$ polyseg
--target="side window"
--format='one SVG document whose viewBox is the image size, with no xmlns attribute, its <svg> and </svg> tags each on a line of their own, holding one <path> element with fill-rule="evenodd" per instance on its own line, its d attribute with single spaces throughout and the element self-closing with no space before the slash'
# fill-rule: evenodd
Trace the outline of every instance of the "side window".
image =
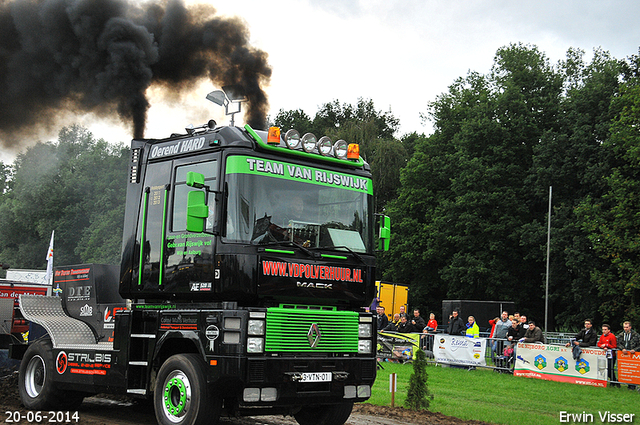
<svg viewBox="0 0 640 425">
<path fill-rule="evenodd" d="M 211 190 L 216 190 L 218 167 L 217 161 L 209 161 L 200 163 L 180 166 L 176 167 L 173 197 L 173 205 L 171 229 L 175 232 L 186 231 L 187 196 L 188 192 L 195 190 L 203 190 L 197 189 L 187 186 L 186 181 L 187 173 L 191 171 L 203 174 L 205 177 L 205 184 Z M 206 222 L 206 231 L 212 231 L 214 223 L 215 199 L 214 193 L 210 192 L 208 195 L 207 204 L 209 211 L 209 216 Z"/>
</svg>

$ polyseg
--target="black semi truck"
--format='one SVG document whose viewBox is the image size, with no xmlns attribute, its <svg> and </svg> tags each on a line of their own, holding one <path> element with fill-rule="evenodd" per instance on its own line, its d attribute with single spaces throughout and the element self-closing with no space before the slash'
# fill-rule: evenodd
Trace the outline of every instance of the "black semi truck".
<svg viewBox="0 0 640 425">
<path fill-rule="evenodd" d="M 357 146 L 290 130 L 282 135 L 277 127 L 257 132 L 250 127 L 218 126 L 212 122 L 162 140 L 132 140 L 120 274 L 105 266 L 72 266 L 56 269 L 56 277 L 63 285 L 62 297 L 21 296 L 22 315 L 43 328 L 46 335 L 28 344 L 11 346 L 11 357 L 21 359 L 19 390 L 23 405 L 32 410 L 74 410 L 87 395 L 99 393 L 123 394 L 152 400 L 158 423 L 172 425 L 217 423 L 220 415 L 293 415 L 299 424 L 342 424 L 348 419 L 354 403 L 369 399 L 376 374 L 376 321 L 366 308 L 375 295 L 375 250 L 389 248 L 389 217 L 374 215 L 370 167 L 359 155 Z"/>
</svg>

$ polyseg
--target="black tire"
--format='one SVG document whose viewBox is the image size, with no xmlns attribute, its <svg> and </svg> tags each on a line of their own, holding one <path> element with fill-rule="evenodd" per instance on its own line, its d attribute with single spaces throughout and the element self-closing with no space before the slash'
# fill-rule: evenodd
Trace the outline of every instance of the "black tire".
<svg viewBox="0 0 640 425">
<path fill-rule="evenodd" d="M 58 389 L 53 382 L 53 378 L 55 369 L 52 350 L 52 344 L 50 338 L 43 338 L 31 344 L 25 353 L 20 365 L 19 392 L 22 402 L 27 409 L 34 410 L 74 410 L 78 408 L 86 395 L 85 393 Z"/>
<path fill-rule="evenodd" d="M 154 408 L 158 424 L 165 425 L 190 425 L 217 424 L 220 414 L 222 402 L 220 397 L 214 394 L 212 389 L 208 387 L 206 380 L 206 366 L 202 358 L 195 354 L 178 354 L 167 359 L 161 367 L 157 375 L 154 392 Z"/>
<path fill-rule="evenodd" d="M 29 346 L 21 362 L 19 376 L 19 392 L 22 402 L 27 409 L 34 410 L 48 410 L 73 409 L 79 406 L 84 398 L 84 394 L 76 391 L 62 391 L 56 388 L 53 379 L 55 369 L 53 357 L 51 340 L 47 338 L 38 340 Z"/>
<path fill-rule="evenodd" d="M 342 404 L 330 405 L 325 405 L 309 407 L 303 407 L 298 413 L 294 414 L 296 421 L 301 425 L 343 425 L 348 419 L 352 411 L 353 403 L 340 403 Z"/>
</svg>

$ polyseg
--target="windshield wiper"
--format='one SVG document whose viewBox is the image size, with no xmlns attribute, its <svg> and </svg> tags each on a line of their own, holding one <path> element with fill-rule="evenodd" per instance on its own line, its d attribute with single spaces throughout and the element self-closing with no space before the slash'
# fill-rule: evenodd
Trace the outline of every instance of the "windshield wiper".
<svg viewBox="0 0 640 425">
<path fill-rule="evenodd" d="M 333 249 L 335 250 L 340 249 L 344 249 L 348 251 L 350 253 L 363 264 L 367 265 L 367 264 L 361 255 L 354 251 L 350 248 L 347 246 L 342 245 L 344 246 L 325 246 L 314 248 L 313 247 L 314 250 L 325 249 Z"/>
<path fill-rule="evenodd" d="M 317 258 L 317 257 L 316 253 L 312 252 L 308 249 L 302 245 L 296 242 L 288 240 L 284 240 L 280 241 L 272 241 L 265 243 L 260 243 L 259 246 L 265 247 L 263 246 L 284 245 L 293 246 L 298 248 L 302 251 L 306 253 L 308 255 L 313 258 Z"/>
</svg>

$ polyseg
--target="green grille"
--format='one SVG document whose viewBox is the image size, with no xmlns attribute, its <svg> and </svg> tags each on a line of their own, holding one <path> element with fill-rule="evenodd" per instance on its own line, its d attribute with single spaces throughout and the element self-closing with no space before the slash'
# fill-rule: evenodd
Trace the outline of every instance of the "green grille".
<svg viewBox="0 0 640 425">
<path fill-rule="evenodd" d="M 267 309 L 265 352 L 330 352 L 341 353 L 358 352 L 358 334 L 359 316 L 357 312 L 345 311 L 330 311 L 310 309 L 276 307 Z M 314 324 L 316 324 L 320 334 L 316 347 L 312 347 L 308 335 Z M 312 331 L 312 340 L 316 338 L 316 333 Z"/>
</svg>

